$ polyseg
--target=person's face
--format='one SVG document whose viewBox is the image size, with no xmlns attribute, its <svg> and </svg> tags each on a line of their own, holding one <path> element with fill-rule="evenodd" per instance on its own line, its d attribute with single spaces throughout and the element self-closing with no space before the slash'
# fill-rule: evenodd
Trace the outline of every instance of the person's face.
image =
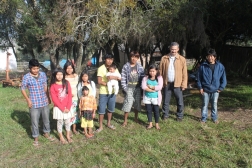
<svg viewBox="0 0 252 168">
<path fill-rule="evenodd" d="M 109 72 L 114 73 L 115 72 L 115 68 L 111 67 L 109 68 Z"/>
<path fill-rule="evenodd" d="M 136 64 L 139 58 L 135 56 L 132 56 L 130 59 L 131 64 Z"/>
<path fill-rule="evenodd" d="M 216 56 L 215 58 L 213 55 L 209 55 L 206 57 L 207 61 L 211 64 L 214 64 L 216 60 Z"/>
<path fill-rule="evenodd" d="M 33 67 L 30 69 L 30 73 L 33 75 L 38 75 L 39 71 L 39 67 Z"/>
<path fill-rule="evenodd" d="M 63 73 L 61 72 L 57 72 L 56 77 L 57 82 L 58 81 L 62 81 L 63 77 Z"/>
<path fill-rule="evenodd" d="M 149 71 L 149 75 L 152 77 L 156 76 L 157 72 L 156 69 L 150 69 Z"/>
<path fill-rule="evenodd" d="M 89 90 L 84 90 L 83 93 L 84 96 L 87 96 L 89 92 Z"/>
<path fill-rule="evenodd" d="M 69 75 L 73 73 L 73 69 L 71 65 L 69 65 L 66 69 L 66 74 Z"/>
<path fill-rule="evenodd" d="M 86 74 L 85 73 L 82 77 L 82 81 L 85 82 L 89 81 L 88 80 L 88 75 Z"/>
<path fill-rule="evenodd" d="M 176 56 L 179 50 L 179 47 L 177 46 L 172 46 L 170 49 L 170 55 L 175 56 Z"/>
<path fill-rule="evenodd" d="M 109 58 L 105 59 L 105 64 L 106 66 L 110 66 L 113 62 L 114 59 L 112 58 Z"/>
</svg>

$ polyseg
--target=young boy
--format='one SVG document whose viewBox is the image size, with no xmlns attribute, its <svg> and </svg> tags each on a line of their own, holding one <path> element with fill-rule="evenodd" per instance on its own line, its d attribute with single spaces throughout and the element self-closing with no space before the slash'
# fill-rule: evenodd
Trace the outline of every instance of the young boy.
<svg viewBox="0 0 252 168">
<path fill-rule="evenodd" d="M 116 96 L 117 95 L 119 90 L 119 87 L 118 80 L 112 79 L 107 82 L 107 86 L 109 94 L 112 94 L 113 87 L 114 88 L 114 92 Z M 113 76 L 118 77 L 119 81 L 121 78 L 121 74 L 117 71 L 116 70 L 117 68 L 115 64 L 113 64 L 109 66 L 109 72 L 105 75 L 108 76 Z"/>
<path fill-rule="evenodd" d="M 128 115 L 131 110 L 132 106 L 134 106 L 135 118 L 135 122 L 139 123 L 138 122 L 138 111 L 141 111 L 141 83 L 142 79 L 144 76 L 144 70 L 142 66 L 138 63 L 137 62 L 140 56 L 138 52 L 137 51 L 133 51 L 131 52 L 130 53 L 130 60 L 124 65 L 122 69 L 122 73 L 121 84 L 123 89 L 126 94 L 126 96 L 123 103 L 122 111 L 124 111 L 124 122 L 122 125 L 124 128 L 127 124 Z"/>
<path fill-rule="evenodd" d="M 21 88 L 21 92 L 25 98 L 27 102 L 29 109 L 31 119 L 32 129 L 32 135 L 34 139 L 33 146 L 38 146 L 39 145 L 38 141 L 39 131 L 39 121 L 40 115 L 42 115 L 43 123 L 43 127 L 44 137 L 53 142 L 54 138 L 49 135 L 50 131 L 49 111 L 49 107 L 48 104 L 50 104 L 50 100 L 47 87 L 47 78 L 44 72 L 39 72 L 39 67 L 40 65 L 37 59 L 31 59 L 29 62 L 29 66 L 30 72 L 25 75 L 24 76 L 22 82 Z M 26 88 L 27 88 L 29 92 L 29 97 L 26 92 Z"/>
<path fill-rule="evenodd" d="M 88 95 L 89 93 L 89 89 L 87 86 L 83 86 L 82 91 L 83 95 L 80 100 L 79 107 L 80 111 L 81 111 L 80 115 L 81 121 L 81 127 L 84 128 L 84 133 L 87 138 L 91 138 L 94 136 L 93 133 L 92 129 L 94 124 L 93 123 L 93 118 L 95 118 L 95 111 L 97 110 L 97 106 L 96 101 L 94 96 L 90 95 Z M 88 128 L 88 133 L 87 130 L 87 126 Z"/>
</svg>

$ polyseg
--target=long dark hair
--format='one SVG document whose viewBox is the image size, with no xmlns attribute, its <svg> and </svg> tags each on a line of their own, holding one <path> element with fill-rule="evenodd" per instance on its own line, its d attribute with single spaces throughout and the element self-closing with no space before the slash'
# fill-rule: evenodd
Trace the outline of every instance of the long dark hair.
<svg viewBox="0 0 252 168">
<path fill-rule="evenodd" d="M 70 66 L 74 69 L 73 70 L 72 74 L 75 74 L 75 68 L 73 63 L 71 62 L 73 61 L 68 60 L 67 61 L 64 65 L 63 69 L 65 72 L 66 74 L 67 67 Z"/>
<path fill-rule="evenodd" d="M 155 81 L 156 79 L 158 82 L 158 78 L 157 80 L 158 76 L 160 76 L 160 73 L 158 67 L 154 64 L 153 64 L 149 66 L 147 73 L 148 78 L 151 78 L 150 74 L 149 76 L 149 72 L 151 69 L 155 69 L 157 72 L 155 77 Z"/>
<path fill-rule="evenodd" d="M 62 85 L 63 89 L 62 91 L 63 91 L 65 87 L 66 89 L 66 94 L 68 94 L 68 82 L 65 78 L 65 73 L 62 68 L 56 68 L 53 72 L 51 77 L 51 81 L 50 85 L 54 84 L 54 82 L 55 84 L 57 80 L 56 77 L 57 73 L 63 73 Z"/>
<path fill-rule="evenodd" d="M 91 83 L 91 80 L 89 79 L 89 75 L 88 71 L 84 71 L 86 70 L 82 71 L 79 77 L 78 85 L 80 83 L 82 83 L 82 77 L 86 74 L 88 77 L 88 82 Z"/>
</svg>

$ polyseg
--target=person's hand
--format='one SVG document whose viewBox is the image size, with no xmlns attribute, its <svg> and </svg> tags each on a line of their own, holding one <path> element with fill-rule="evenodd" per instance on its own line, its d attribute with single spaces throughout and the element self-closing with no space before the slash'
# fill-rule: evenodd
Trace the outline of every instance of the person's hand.
<svg viewBox="0 0 252 168">
<path fill-rule="evenodd" d="M 32 107 L 32 103 L 30 99 L 28 99 L 27 102 L 28 107 L 31 108 Z"/>
<path fill-rule="evenodd" d="M 186 89 L 183 87 L 181 87 L 181 90 L 184 91 Z"/>
<path fill-rule="evenodd" d="M 202 94 L 204 93 L 203 89 L 200 89 L 200 94 L 204 95 Z"/>
<path fill-rule="evenodd" d="M 69 109 L 65 109 L 64 112 L 67 113 L 69 112 Z"/>
<path fill-rule="evenodd" d="M 74 97 L 74 94 L 72 94 L 72 97 Z"/>
<path fill-rule="evenodd" d="M 79 115 L 78 115 L 81 120 L 82 115 L 81 117 L 81 112 L 79 112 Z"/>
<path fill-rule="evenodd" d="M 222 90 L 217 90 L 218 93 L 222 92 L 220 91 Z"/>
<path fill-rule="evenodd" d="M 94 113 L 92 114 L 93 120 L 95 118 L 96 114 Z"/>
</svg>

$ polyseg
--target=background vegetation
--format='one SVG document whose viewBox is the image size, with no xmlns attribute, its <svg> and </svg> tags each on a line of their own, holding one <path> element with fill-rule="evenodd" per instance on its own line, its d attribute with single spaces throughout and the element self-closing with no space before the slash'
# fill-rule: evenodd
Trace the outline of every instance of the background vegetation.
<svg viewBox="0 0 252 168">
<path fill-rule="evenodd" d="M 163 55 L 168 52 L 168 46 L 172 40 L 180 43 L 181 54 L 188 56 L 186 57 L 199 59 L 203 55 L 204 48 L 214 47 L 220 55 L 224 44 L 251 45 L 252 23 L 252 0 L 183 0 L 179 1 L 175 0 L 74 0 L 2 0 L 0 3 L 0 39 L 4 46 L 9 46 L 14 47 L 14 43 L 18 43 L 20 54 L 16 54 L 17 57 L 23 55 L 39 59 L 45 57 L 51 60 L 51 69 L 54 69 L 58 64 L 61 56 L 65 55 L 69 58 L 73 58 L 77 65 L 77 73 L 82 70 L 85 62 L 95 53 L 99 56 L 99 53 L 113 52 L 116 57 L 116 61 L 120 63 L 119 54 L 119 50 L 127 53 L 132 49 L 136 49 L 145 55 L 153 53 L 157 46 Z M 244 63 L 244 67 L 250 66 L 250 64 Z"/>
</svg>

